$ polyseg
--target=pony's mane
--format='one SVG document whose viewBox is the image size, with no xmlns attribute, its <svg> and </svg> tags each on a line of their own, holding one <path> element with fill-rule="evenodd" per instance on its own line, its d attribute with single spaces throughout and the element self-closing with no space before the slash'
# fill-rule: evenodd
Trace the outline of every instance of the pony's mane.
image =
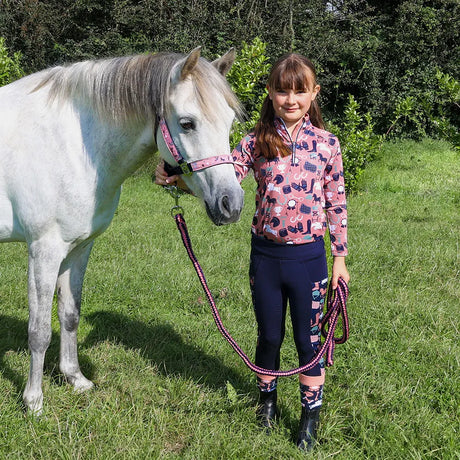
<svg viewBox="0 0 460 460">
<path fill-rule="evenodd" d="M 155 120 L 157 116 L 167 115 L 168 106 L 167 102 L 170 86 L 170 76 L 173 68 L 185 55 L 174 53 L 159 53 L 151 55 L 141 55 L 81 62 L 62 67 L 51 68 L 36 89 L 51 84 L 50 94 L 51 100 L 75 99 L 89 105 L 101 116 L 108 116 L 116 120 L 124 120 L 130 117 L 145 118 Z M 211 120 L 217 116 L 211 109 L 215 107 L 215 91 L 220 92 L 239 118 L 242 114 L 241 105 L 223 76 L 206 59 L 200 58 L 191 74 L 196 96 L 203 114 Z"/>
</svg>

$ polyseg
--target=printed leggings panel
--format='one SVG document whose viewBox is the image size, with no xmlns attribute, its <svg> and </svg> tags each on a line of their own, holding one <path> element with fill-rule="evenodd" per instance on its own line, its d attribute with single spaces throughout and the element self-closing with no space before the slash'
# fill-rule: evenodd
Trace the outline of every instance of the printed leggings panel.
<svg viewBox="0 0 460 460">
<path fill-rule="evenodd" d="M 250 268 L 250 283 L 254 309 L 258 326 L 258 337 L 255 361 L 257 365 L 270 370 L 278 370 L 280 366 L 280 351 L 285 335 L 285 323 L 287 308 L 289 304 L 294 339 L 299 359 L 299 366 L 306 364 L 312 360 L 321 344 L 321 340 L 319 323 L 322 317 L 327 288 L 327 265 L 323 239 L 303 245 L 280 245 L 253 237 Z M 319 376 L 324 365 L 322 360 L 318 365 L 304 373 L 309 376 Z"/>
</svg>

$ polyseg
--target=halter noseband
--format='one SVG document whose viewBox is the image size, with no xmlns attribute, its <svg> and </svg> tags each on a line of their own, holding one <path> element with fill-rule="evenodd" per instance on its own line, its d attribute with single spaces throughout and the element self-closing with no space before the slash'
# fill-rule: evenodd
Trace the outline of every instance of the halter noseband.
<svg viewBox="0 0 460 460">
<path fill-rule="evenodd" d="M 174 142 L 166 122 L 165 118 L 159 118 L 158 125 L 161 131 L 163 138 L 168 149 L 172 156 L 178 164 L 178 166 L 172 166 L 165 162 L 165 171 L 170 175 L 182 175 L 190 176 L 193 172 L 201 170 L 220 164 L 233 164 L 234 162 L 232 155 L 219 155 L 206 158 L 191 162 L 186 162 Z"/>
</svg>

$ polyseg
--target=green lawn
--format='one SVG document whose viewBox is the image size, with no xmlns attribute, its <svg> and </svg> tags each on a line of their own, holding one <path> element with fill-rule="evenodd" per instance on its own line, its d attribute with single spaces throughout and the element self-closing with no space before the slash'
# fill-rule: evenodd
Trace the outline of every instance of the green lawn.
<svg viewBox="0 0 460 460">
<path fill-rule="evenodd" d="M 183 247 L 169 210 L 173 201 L 160 188 L 152 185 L 147 174 L 139 174 L 126 182 L 117 214 L 109 230 L 97 240 L 86 275 L 79 339 L 82 371 L 98 385 L 94 391 L 78 396 L 62 380 L 58 368 L 59 342 L 57 312 L 53 312 L 53 340 L 47 356 L 44 383 L 44 415 L 38 420 L 25 415 L 21 400 L 28 372 L 27 327 L 26 246 L 10 243 L 0 247 L 0 458 L 23 459 L 134 459 L 147 458 L 232 459 L 305 458 L 293 445 L 300 411 L 296 376 L 279 381 L 281 419 L 275 433 L 268 438 L 255 423 L 256 379 L 217 332 L 196 275 Z M 428 140 L 421 143 L 403 142 L 384 144 L 380 157 L 366 169 L 359 192 L 349 198 L 350 253 L 348 264 L 352 279 L 348 306 L 352 333 L 348 342 L 336 348 L 334 366 L 328 370 L 319 446 L 311 459 L 459 459 L 459 326 L 459 299 L 460 158 L 447 144 Z M 219 306 L 225 326 L 252 357 L 256 332 L 247 278 L 254 185 L 249 177 L 244 183 L 247 203 L 240 223 L 214 228 L 193 196 L 181 198 L 193 245 Z M 283 348 L 283 368 L 295 366 L 297 358 L 290 333 Z"/>
</svg>

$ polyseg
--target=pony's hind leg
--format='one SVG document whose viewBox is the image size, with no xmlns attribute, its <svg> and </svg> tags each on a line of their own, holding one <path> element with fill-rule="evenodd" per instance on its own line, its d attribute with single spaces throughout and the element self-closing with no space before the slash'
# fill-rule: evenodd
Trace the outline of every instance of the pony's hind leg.
<svg viewBox="0 0 460 460">
<path fill-rule="evenodd" d="M 58 302 L 58 311 L 61 329 L 60 364 L 60 370 L 69 382 L 74 386 L 75 390 L 80 392 L 88 390 L 94 386 L 92 382 L 85 377 L 81 372 L 78 359 L 77 340 L 77 332 L 80 316 L 80 311 L 83 280 L 92 246 L 92 242 L 83 247 L 77 248 L 72 252 L 68 256 L 63 263 L 59 275 L 57 284 Z"/>
<path fill-rule="evenodd" d="M 55 289 L 59 268 L 62 261 L 63 248 L 58 245 L 55 239 L 51 239 L 35 241 L 29 244 L 28 281 L 29 321 L 28 331 L 29 347 L 31 355 L 29 376 L 23 396 L 24 401 L 30 412 L 36 415 L 41 415 L 43 403 L 42 380 L 45 354 L 51 340 L 51 315 L 52 301 Z"/>
</svg>

